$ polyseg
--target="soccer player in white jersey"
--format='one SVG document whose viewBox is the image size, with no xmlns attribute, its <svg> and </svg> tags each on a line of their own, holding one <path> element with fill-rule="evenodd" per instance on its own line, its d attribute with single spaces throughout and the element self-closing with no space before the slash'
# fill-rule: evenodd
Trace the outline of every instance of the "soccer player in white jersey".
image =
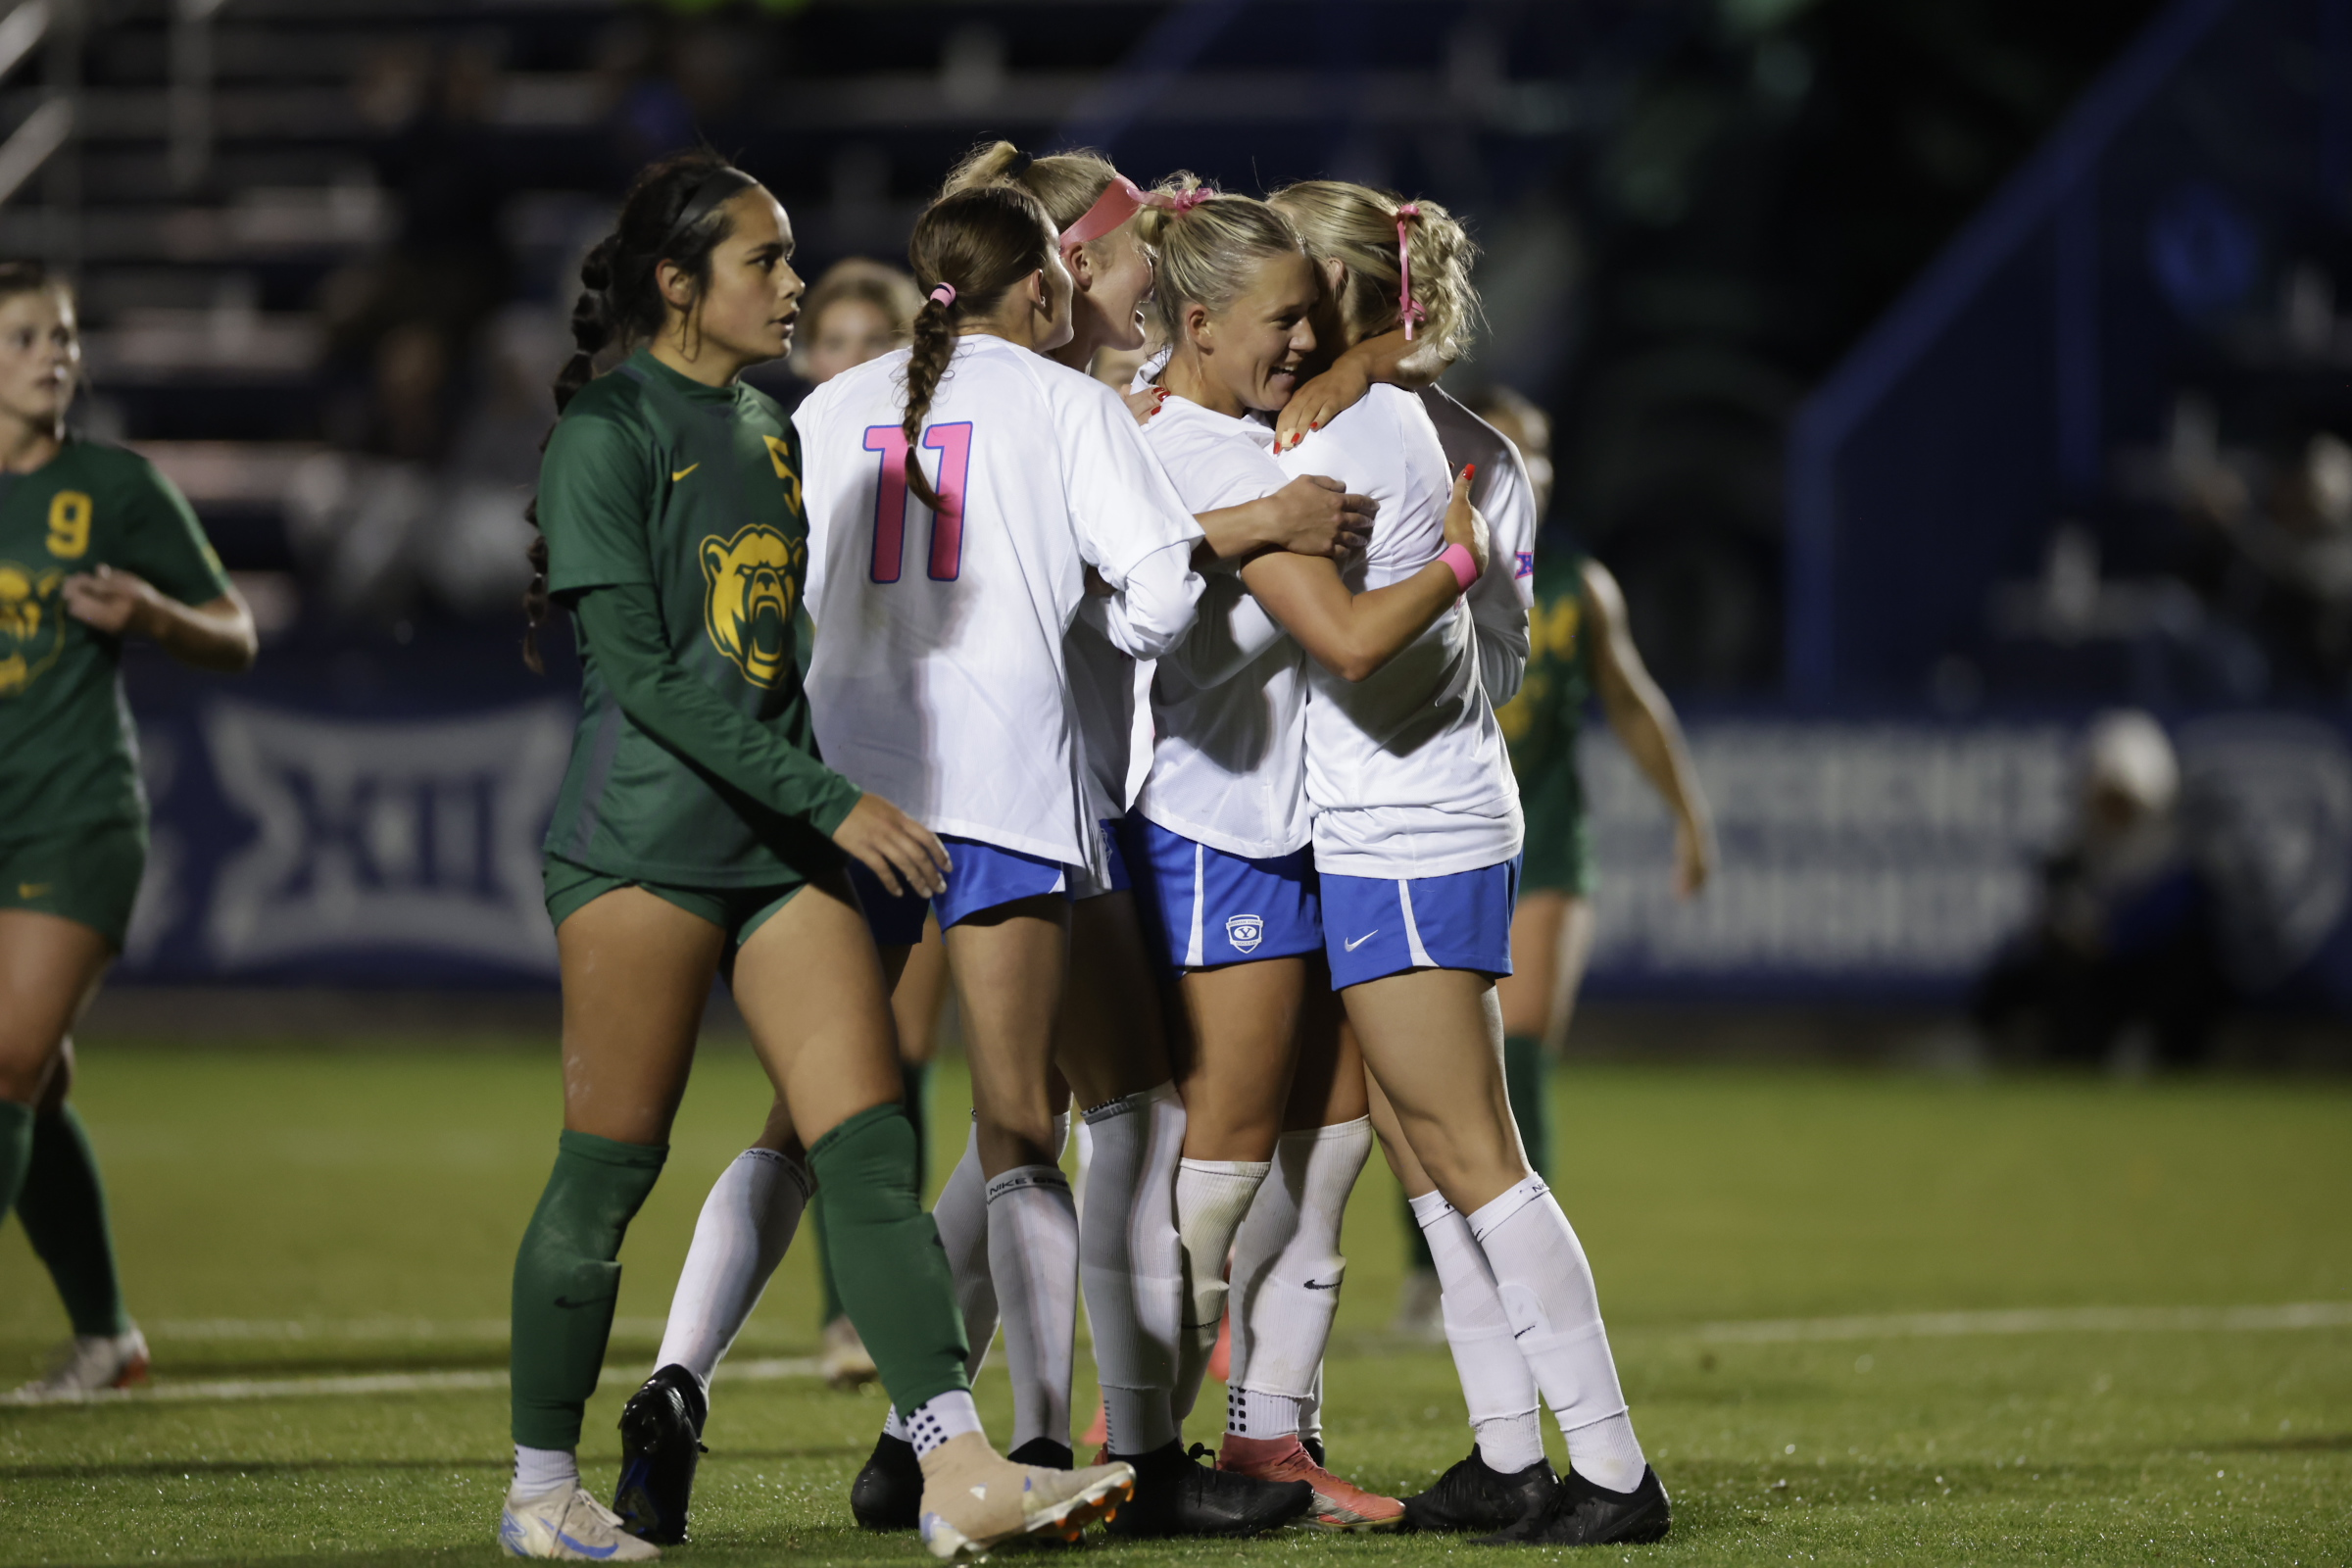
<svg viewBox="0 0 2352 1568">
<path fill-rule="evenodd" d="M 1062 642 L 1082 612 L 1131 656 L 1152 658 L 1189 625 L 1201 582 L 1190 565 L 1200 532 L 1144 451 L 1124 407 L 1107 388 L 1041 357 L 1071 335 L 1071 279 L 1050 219 L 1026 192 L 991 185 L 947 195 L 918 220 L 908 255 L 929 291 L 910 349 L 845 373 L 811 396 L 795 416 L 807 456 L 811 524 L 810 605 L 819 633 L 809 682 L 821 748 L 848 776 L 892 784 L 948 843 L 955 864 L 937 905 L 971 1051 L 978 1154 L 988 1182 L 990 1269 L 998 1281 L 1027 1270 L 1074 1300 L 1078 1227 L 1054 1136 L 1053 1025 L 1067 957 L 1069 896 L 1077 877 L 1108 880 L 1107 856 L 1089 790 Z M 1015 1387 L 1067 1387 L 1071 1342 L 1022 1334 L 1036 1319 L 1007 1314 L 1007 1357 Z M 885 952 L 918 938 L 924 902 L 878 886 L 859 888 Z M 1066 1453 L 1066 1394 L 1057 1446 Z"/>
<path fill-rule="evenodd" d="M 1352 678 L 1367 675 L 1420 635 L 1461 593 L 1456 574 L 1446 564 L 1379 592 L 1351 595 L 1335 562 L 1265 556 L 1213 578 L 1201 619 L 1180 653 L 1162 662 L 1153 689 L 1158 744 L 1130 833 L 1131 860 L 1182 988 L 1189 1038 L 1182 1083 L 1189 1119 L 1176 1198 L 1190 1290 L 1182 1404 L 1195 1394 L 1225 1298 L 1225 1255 L 1235 1252 L 1235 1369 L 1221 1468 L 1313 1485 L 1315 1525 L 1352 1531 L 1396 1525 L 1403 1507 L 1329 1473 L 1302 1445 L 1297 1415 L 1310 1394 L 1339 1287 L 1338 1221 L 1370 1144 L 1360 1066 L 1336 1053 L 1330 1009 L 1310 1020 L 1309 982 L 1328 998 L 1303 783 L 1303 649 Z M 1167 396 L 1144 426 L 1190 508 L 1229 506 L 1278 489 L 1287 478 L 1270 454 L 1272 427 L 1253 416 L 1281 407 L 1315 337 L 1307 319 L 1321 289 L 1315 269 L 1289 224 L 1264 204 L 1187 185 L 1167 207 L 1141 219 L 1159 259 L 1158 307 L 1172 351 L 1158 383 Z M 1249 1301 L 1284 1261 L 1300 1264 L 1301 1318 L 1268 1346 Z M 1319 1248 L 1252 1249 L 1267 1190 L 1289 1218 L 1266 1228 L 1293 1242 L 1311 1234 Z M 1261 1387 L 1248 1374 L 1256 1351 L 1274 1368 Z M 1475 528 L 1465 500 L 1458 521 L 1466 540 Z M 1279 1183 L 1265 1180 L 1277 1159 L 1288 1167 Z"/>
<path fill-rule="evenodd" d="M 1582 1247 L 1544 1183 L 1528 1169 L 1504 1093 L 1494 977 L 1509 972 L 1508 940 L 1523 825 L 1503 742 L 1480 667 L 1483 629 L 1525 612 L 1513 561 L 1496 588 L 1466 583 L 1465 602 L 1372 678 L 1351 684 L 1309 669 L 1307 778 L 1332 971 L 1375 1086 L 1374 1115 L 1440 1266 L 1457 1362 L 1472 1408 L 1547 1402 L 1564 1432 L 1573 1474 L 1555 1485 L 1523 1454 L 1483 1466 L 1514 1517 L 1489 1540 L 1558 1545 L 1658 1540 L 1669 1528 L 1668 1498 L 1635 1439 Z M 1461 337 L 1474 311 L 1467 237 L 1445 210 L 1347 183 L 1312 180 L 1273 196 L 1323 265 L 1329 288 L 1316 322 L 1328 346 L 1342 349 L 1401 324 L 1441 342 Z M 1381 503 L 1381 526 L 1360 568 L 1362 586 L 1377 587 L 1450 552 L 1439 532 L 1447 460 L 1426 410 L 1412 393 L 1379 386 L 1284 454 L 1283 463 L 1339 470 Z M 1512 1482 L 1534 1483 L 1541 1501 L 1526 1507 Z M 1464 1359 L 1465 1345 L 1494 1352 Z"/>
</svg>

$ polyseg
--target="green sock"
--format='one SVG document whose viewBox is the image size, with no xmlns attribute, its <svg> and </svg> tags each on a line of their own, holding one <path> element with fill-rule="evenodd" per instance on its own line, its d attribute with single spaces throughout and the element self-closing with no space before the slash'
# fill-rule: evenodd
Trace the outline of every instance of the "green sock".
<svg viewBox="0 0 2352 1568">
<path fill-rule="evenodd" d="M 902 1105 L 914 1132 L 916 1192 L 919 1198 L 927 1189 L 927 1139 L 926 1093 L 930 1064 L 902 1062 Z M 820 1329 L 844 1314 L 845 1309 L 824 1241 L 821 1205 L 812 1205 L 808 1214 L 816 1240 L 821 1295 Z"/>
<path fill-rule="evenodd" d="M 1514 1035 L 1505 1039 L 1504 1061 L 1506 1086 L 1514 1115 L 1531 1168 L 1540 1176 L 1547 1174 L 1550 1164 L 1546 1103 L 1546 1062 L 1540 1039 Z"/>
<path fill-rule="evenodd" d="M 29 1161 L 16 1206 L 36 1254 L 47 1266 L 77 1335 L 108 1336 L 124 1334 L 132 1327 L 123 1302 L 103 1187 L 95 1155 L 78 1115 L 70 1103 L 53 1115 L 35 1116 Z"/>
<path fill-rule="evenodd" d="M 914 1180 L 915 1135 L 902 1105 L 894 1102 L 868 1108 L 840 1123 L 809 1150 L 826 1250 L 846 1307 L 878 1369 L 880 1378 L 903 1418 L 937 1395 L 970 1388 L 964 1369 L 967 1342 L 935 1223 L 921 1207 Z"/>
<path fill-rule="evenodd" d="M 529 1447 L 567 1449 L 577 1446 L 585 1403 L 597 1387 L 614 1311 L 621 1268 L 616 1260 L 628 1223 L 651 1192 L 666 1157 L 667 1146 L 633 1146 L 566 1129 L 562 1135 L 556 1164 L 518 1249 L 514 1281 L 512 1347 L 512 1440 Z"/>
<path fill-rule="evenodd" d="M 0 1100 L 0 1219 L 4 1219 L 16 1204 L 25 1181 L 34 1144 L 36 1115 L 30 1106 Z"/>
</svg>

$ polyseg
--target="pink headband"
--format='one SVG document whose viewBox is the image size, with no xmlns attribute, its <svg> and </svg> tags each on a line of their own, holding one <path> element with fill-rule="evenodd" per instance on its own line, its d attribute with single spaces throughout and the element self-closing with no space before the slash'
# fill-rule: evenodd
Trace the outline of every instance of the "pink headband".
<svg viewBox="0 0 2352 1568">
<path fill-rule="evenodd" d="M 929 295 L 929 299 L 946 307 L 952 307 L 957 296 L 957 292 L 952 284 L 943 282 L 933 289 Z"/>
<path fill-rule="evenodd" d="M 1399 311 L 1405 337 L 1408 342 L 1413 340 L 1415 323 L 1426 318 L 1426 312 L 1412 297 L 1408 222 L 1420 217 L 1418 203 L 1405 203 L 1396 208 L 1396 223 L 1400 271 Z"/>
<path fill-rule="evenodd" d="M 1182 214 L 1214 197 L 1216 193 L 1204 187 L 1171 196 L 1162 192 L 1142 190 L 1124 175 L 1114 174 L 1109 184 L 1090 209 L 1061 233 L 1060 248 L 1065 256 L 1076 248 L 1114 231 L 1145 205 Z"/>
</svg>

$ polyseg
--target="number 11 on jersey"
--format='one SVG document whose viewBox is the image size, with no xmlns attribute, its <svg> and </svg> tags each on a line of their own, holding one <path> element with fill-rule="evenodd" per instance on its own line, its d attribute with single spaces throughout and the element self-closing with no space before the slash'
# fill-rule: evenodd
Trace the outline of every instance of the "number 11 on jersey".
<svg viewBox="0 0 2352 1568">
<path fill-rule="evenodd" d="M 959 575 L 965 497 L 973 425 L 967 421 L 927 427 L 922 436 L 921 448 L 941 454 L 935 489 L 944 505 L 933 516 L 927 574 L 934 581 L 956 581 Z M 908 492 L 905 476 L 909 454 L 902 427 L 876 424 L 864 431 L 863 449 L 881 455 L 870 576 L 875 583 L 897 583 L 902 573 Z"/>
</svg>

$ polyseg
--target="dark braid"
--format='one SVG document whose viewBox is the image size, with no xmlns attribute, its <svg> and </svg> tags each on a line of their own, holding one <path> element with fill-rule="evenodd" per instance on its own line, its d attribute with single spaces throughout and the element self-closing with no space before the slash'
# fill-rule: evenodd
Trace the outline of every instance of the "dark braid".
<svg viewBox="0 0 2352 1568">
<path fill-rule="evenodd" d="M 731 229 L 722 210 L 725 200 L 756 183 L 712 152 L 695 150 L 647 167 L 630 187 L 612 231 L 589 250 L 579 270 L 582 292 L 573 305 L 570 322 L 575 351 L 554 380 L 553 395 L 559 419 L 572 398 L 596 376 L 598 357 L 612 347 L 630 348 L 661 333 L 669 309 L 658 285 L 658 265 L 667 260 L 695 280 L 697 301 L 710 280 L 712 254 Z M 523 645 L 524 662 L 535 672 L 544 672 L 537 637 L 550 609 L 548 544 L 539 529 L 535 495 L 524 514 L 535 530 L 527 551 L 533 577 L 522 599 L 527 624 Z"/>
<path fill-rule="evenodd" d="M 906 409 L 903 427 L 907 447 L 905 466 L 906 487 L 927 507 L 940 511 L 941 500 L 923 472 L 916 455 L 922 424 L 955 351 L 956 321 L 992 313 L 1013 286 L 1048 264 L 1055 250 L 1055 232 L 1043 206 L 1029 192 L 1007 184 L 962 188 L 939 199 L 917 220 L 909 245 L 908 256 L 920 287 L 930 290 L 944 283 L 956 290 L 952 305 L 928 298 L 913 320 L 911 353 L 906 369 Z"/>
</svg>

